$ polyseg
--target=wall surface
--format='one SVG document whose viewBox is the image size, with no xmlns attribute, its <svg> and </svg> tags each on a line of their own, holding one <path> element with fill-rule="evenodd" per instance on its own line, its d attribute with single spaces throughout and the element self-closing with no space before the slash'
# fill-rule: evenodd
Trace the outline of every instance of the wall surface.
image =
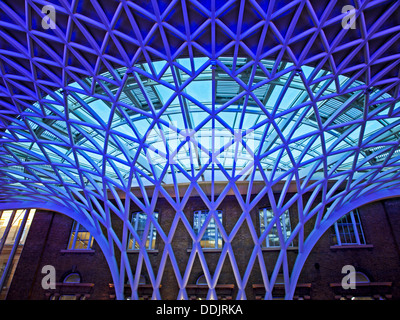
<svg viewBox="0 0 400 320">
<path fill-rule="evenodd" d="M 349 290 L 345 292 L 334 284 L 340 284 L 343 277 L 342 270 L 343 265 L 353 265 L 357 271 L 363 272 L 376 286 L 374 290 L 383 291 L 394 299 L 400 299 L 400 253 L 399 249 L 400 237 L 400 199 L 393 199 L 373 203 L 360 207 L 359 211 L 367 245 L 356 247 L 334 247 L 332 241 L 333 227 L 318 241 L 308 258 L 301 273 L 298 283 L 307 287 L 305 295 L 312 299 L 333 299 L 352 294 Z M 106 260 L 95 241 L 92 250 L 86 252 L 66 251 L 73 221 L 68 217 L 54 212 L 38 211 L 35 216 L 10 289 L 7 299 L 48 299 L 54 292 L 42 289 L 41 282 L 44 276 L 41 272 L 43 265 L 53 265 L 56 270 L 57 282 L 61 283 L 66 275 L 71 272 L 80 273 L 83 285 L 74 289 L 81 292 L 89 299 L 110 299 L 110 285 L 112 281 Z M 253 242 L 246 222 L 240 228 L 232 244 L 236 261 L 241 275 L 245 272 L 253 247 Z M 190 255 L 192 239 L 180 221 L 171 244 L 181 273 L 185 274 L 186 266 Z M 223 211 L 223 225 L 228 234 L 234 227 L 242 212 L 234 197 L 227 196 L 218 209 Z M 167 259 L 160 292 L 163 299 L 176 299 L 178 292 L 178 286 L 170 260 Z M 156 207 L 159 214 L 159 223 L 167 235 L 176 213 L 165 199 L 159 199 Z M 237 288 L 229 256 L 226 256 L 218 284 L 234 285 L 232 297 L 236 297 Z M 258 259 L 254 265 L 246 289 L 247 299 L 257 299 L 253 286 L 263 284 Z M 189 222 L 193 225 L 193 211 L 207 208 L 200 198 L 194 197 L 188 201 L 184 211 Z M 155 273 L 161 261 L 164 244 L 158 236 L 155 251 L 148 254 Z M 262 251 L 270 277 L 279 254 L 279 250 L 270 249 Z M 204 253 L 211 275 L 216 268 L 221 250 L 213 250 Z M 195 284 L 197 278 L 204 272 L 197 256 L 187 284 Z M 263 199 L 251 213 L 252 222 L 259 235 L 259 224 L 258 209 L 268 205 L 267 199 Z M 289 268 L 293 267 L 297 253 L 297 238 L 292 249 L 288 250 L 288 260 Z M 297 224 L 297 211 L 295 205 L 290 211 L 292 227 Z M 112 224 L 117 234 L 122 233 L 122 223 L 116 220 Z M 131 251 L 129 256 L 132 266 L 136 266 L 138 254 Z M 306 235 L 313 227 L 314 221 L 310 219 L 305 228 Z M 148 279 L 144 266 L 143 275 Z"/>
</svg>

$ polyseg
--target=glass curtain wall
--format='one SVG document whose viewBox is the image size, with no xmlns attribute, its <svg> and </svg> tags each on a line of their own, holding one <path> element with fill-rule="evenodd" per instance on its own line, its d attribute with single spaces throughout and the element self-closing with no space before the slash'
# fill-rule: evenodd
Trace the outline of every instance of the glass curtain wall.
<svg viewBox="0 0 400 320">
<path fill-rule="evenodd" d="M 20 210 L 8 210 L 0 211 L 0 300 L 4 300 L 6 297 L 14 274 L 30 228 L 34 216 L 36 211 L 35 209 L 22 209 Z"/>
</svg>

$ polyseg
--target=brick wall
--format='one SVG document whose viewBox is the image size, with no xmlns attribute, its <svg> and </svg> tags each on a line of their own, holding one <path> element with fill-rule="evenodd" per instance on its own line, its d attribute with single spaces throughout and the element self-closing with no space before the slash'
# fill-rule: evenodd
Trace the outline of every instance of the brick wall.
<svg viewBox="0 0 400 320">
<path fill-rule="evenodd" d="M 332 230 L 328 230 L 311 252 L 300 275 L 299 283 L 311 284 L 310 299 L 335 299 L 335 293 L 329 284 L 340 283 L 343 276 L 341 272 L 343 266 L 350 264 L 367 275 L 374 282 L 393 282 L 392 291 L 393 298 L 400 298 L 399 282 L 400 256 L 399 248 L 400 232 L 400 199 L 391 199 L 366 205 L 359 209 L 366 240 L 368 246 L 361 248 L 342 248 L 332 247 L 331 238 Z M 47 264 L 54 265 L 56 269 L 57 281 L 62 282 L 64 276 L 71 271 L 79 272 L 84 283 L 95 285 L 89 289 L 90 299 L 109 299 L 109 285 L 112 281 L 107 264 L 98 245 L 94 242 L 93 251 L 87 253 L 65 252 L 73 221 L 66 216 L 52 212 L 38 211 L 35 216 L 11 286 L 7 299 L 47 299 L 46 290 L 41 288 L 41 268 Z M 245 271 L 253 249 L 253 242 L 246 222 L 244 222 L 231 245 L 242 277 Z M 191 251 L 191 238 L 180 220 L 172 242 L 172 247 L 182 275 L 184 275 Z M 242 212 L 234 196 L 227 196 L 218 209 L 223 210 L 223 224 L 228 235 L 237 222 Z M 162 280 L 161 295 L 163 299 L 176 299 L 178 292 L 178 286 L 171 263 L 168 257 Z M 165 199 L 159 199 L 156 208 L 159 213 L 159 222 L 167 235 L 175 217 L 175 212 Z M 246 289 L 247 299 L 256 299 L 252 284 L 263 284 L 258 259 L 256 259 Z M 236 284 L 231 265 L 229 255 L 227 255 L 217 284 Z M 207 208 L 199 197 L 191 197 L 185 207 L 185 216 L 193 226 L 193 211 Z M 148 254 L 153 268 L 156 274 L 163 255 L 164 244 L 160 237 L 157 238 L 156 250 Z M 263 253 L 270 276 L 280 250 L 264 250 Z M 220 252 L 204 252 L 211 275 L 213 275 L 220 256 Z M 258 209 L 268 205 L 267 198 L 260 201 L 251 213 L 252 222 L 259 235 L 259 224 Z M 196 257 L 189 279 L 188 284 L 195 284 L 196 280 L 203 272 L 199 259 Z M 289 268 L 293 267 L 297 253 L 297 238 L 293 250 L 288 251 Z M 297 224 L 297 210 L 296 205 L 291 208 L 292 227 Z M 313 227 L 316 220 L 311 219 L 305 226 L 306 237 Z M 138 253 L 129 253 L 129 259 L 134 267 L 138 257 Z M 122 224 L 113 220 L 113 226 L 117 233 L 121 233 Z M 237 289 L 235 289 L 232 297 L 235 298 Z M 138 210 L 132 206 L 132 212 Z M 146 267 L 142 267 L 145 275 Z"/>
</svg>

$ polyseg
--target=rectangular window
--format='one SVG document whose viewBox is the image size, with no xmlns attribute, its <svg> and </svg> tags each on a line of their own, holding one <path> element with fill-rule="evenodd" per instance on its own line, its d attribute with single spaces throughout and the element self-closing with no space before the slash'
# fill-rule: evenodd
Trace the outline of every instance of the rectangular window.
<svg viewBox="0 0 400 320">
<path fill-rule="evenodd" d="M 2 241 L 5 236 L 5 245 L 12 245 L 14 242 L 26 211 L 27 210 L 8 210 L 0 212 L 0 238 Z M 19 244 L 23 245 L 24 243 L 29 229 L 36 210 L 30 210 L 28 218 L 22 235 Z"/>
<path fill-rule="evenodd" d="M 202 238 L 200 244 L 202 248 L 209 248 L 218 249 L 222 248 L 223 240 L 220 232 L 213 217 L 212 217 L 209 222 L 204 233 Z M 194 212 L 194 221 L 193 228 L 195 233 L 198 234 L 205 222 L 209 213 L 209 210 L 200 210 Z M 216 211 L 219 220 L 222 224 L 222 213 L 221 209 Z"/>
<path fill-rule="evenodd" d="M 36 209 L 22 209 L 18 210 L 8 210 L 0 211 L 0 282 L 0 300 L 4 300 L 6 297 L 14 276 L 23 248 L 33 219 L 36 211 Z"/>
<path fill-rule="evenodd" d="M 144 234 L 148 217 L 146 213 L 142 212 L 134 212 L 132 218 L 131 223 L 137 234 L 140 239 L 142 239 Z M 155 250 L 156 242 L 156 237 L 157 233 L 153 223 L 150 222 L 150 225 L 145 244 L 145 248 L 148 250 Z M 139 250 L 140 246 L 140 242 L 136 241 L 134 236 L 130 233 L 129 237 L 128 246 L 127 250 Z M 154 212 L 153 214 L 156 220 L 158 220 L 158 213 Z"/>
<path fill-rule="evenodd" d="M 68 250 L 90 250 L 92 246 L 94 238 L 91 235 L 83 226 L 78 223 L 79 222 L 74 221 L 73 226 L 71 230 L 71 233 L 68 246 Z"/>
<path fill-rule="evenodd" d="M 363 230 L 361 225 L 361 221 L 357 210 L 355 210 L 350 212 L 341 218 L 336 222 L 334 226 L 336 238 L 335 241 L 337 245 L 362 245 L 366 243 Z"/>
<path fill-rule="evenodd" d="M 273 212 L 271 208 L 263 208 L 259 210 L 260 226 L 260 234 L 263 234 L 266 229 L 274 218 Z M 278 233 L 277 224 L 275 223 L 263 242 L 261 247 L 280 247 L 280 243 Z M 284 240 L 286 241 L 290 236 L 291 232 L 291 228 L 289 211 L 287 210 L 280 216 L 279 220 Z M 289 245 L 292 246 L 292 243 Z"/>
</svg>

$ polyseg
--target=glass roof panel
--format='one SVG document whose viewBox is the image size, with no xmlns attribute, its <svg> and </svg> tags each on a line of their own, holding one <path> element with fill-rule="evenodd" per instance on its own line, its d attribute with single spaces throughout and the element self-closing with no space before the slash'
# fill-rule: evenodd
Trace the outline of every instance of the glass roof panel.
<svg viewBox="0 0 400 320">
<path fill-rule="evenodd" d="M 330 73 L 323 70 L 318 71 L 310 88 L 316 98 L 311 99 L 302 78 L 298 75 L 291 65 L 283 63 L 278 67 L 283 70 L 278 78 L 269 81 L 265 72 L 271 72 L 275 62 L 266 60 L 252 68 L 246 58 L 236 59 L 236 70 L 243 69 L 236 77 L 223 68 L 233 69 L 233 58 L 223 57 L 212 68 L 208 58 L 178 59 L 170 66 L 167 61 L 155 61 L 150 65 L 143 63 L 134 66 L 132 76 L 121 93 L 114 112 L 109 132 L 104 132 L 105 128 L 100 122 L 107 125 L 111 115 L 111 103 L 100 97 L 119 92 L 110 73 L 105 73 L 100 76 L 111 81 L 106 86 L 109 92 L 94 98 L 77 92 L 69 96 L 70 106 L 69 119 L 77 121 L 75 125 L 69 127 L 76 142 L 83 148 L 80 152 L 95 152 L 90 155 L 100 168 L 103 164 L 99 153 L 108 139 L 107 154 L 113 156 L 122 173 L 128 172 L 126 165 L 135 158 L 137 166 L 148 172 L 151 164 L 155 168 L 170 163 L 167 153 L 171 154 L 175 163 L 188 172 L 194 168 L 199 172 L 210 160 L 210 155 L 214 152 L 216 161 L 221 163 L 225 169 L 233 168 L 242 169 L 257 156 L 263 156 L 260 160 L 266 170 L 271 170 L 275 160 L 280 162 L 279 169 L 288 170 L 293 166 L 291 159 L 303 162 L 323 154 L 320 137 L 310 144 L 310 136 L 323 134 L 326 148 L 330 148 L 334 151 L 350 148 L 356 144 L 359 137 L 360 129 L 347 131 L 355 121 L 363 116 L 362 101 L 352 100 L 351 104 L 343 108 L 345 102 L 352 97 L 351 93 L 335 95 L 336 85 L 329 77 Z M 40 118 L 26 117 L 32 131 L 37 132 L 41 139 L 63 142 L 60 136 L 68 137 L 67 124 L 64 119 L 40 122 Z M 398 120 L 394 118 L 385 120 L 370 120 L 365 123 L 365 137 Z M 50 116 L 64 111 L 64 107 L 54 102 L 54 98 L 49 94 L 43 107 Z M 73 160 L 73 152 L 67 152 L 68 147 L 53 145 L 56 149 Z M 310 79 L 315 69 L 303 65 L 302 70 L 306 79 Z M 19 143 L 20 146 L 40 153 L 40 147 Z M 320 126 L 338 111 L 329 128 Z M 84 157 L 79 156 L 80 163 L 88 169 L 91 165 Z M 72 82 L 69 87 L 81 90 L 81 85 Z M 339 76 L 341 86 L 347 82 L 348 78 Z M 348 132 L 341 142 L 334 144 L 344 132 Z M 247 92 L 250 78 L 255 89 Z M 108 165 L 106 171 L 115 176 L 112 168 Z M 66 161 L 55 155 L 51 155 L 61 163 Z M 115 71 L 123 75 L 127 68 Z M 322 123 L 317 122 L 316 109 Z M 106 138 L 111 134 L 116 139 Z M 290 154 L 279 150 L 290 150 Z M 212 81 L 215 77 L 215 91 Z M 138 151 L 141 157 L 134 157 Z M 57 95 L 64 97 L 58 90 Z M 362 83 L 355 83 L 357 88 Z M 382 95 L 382 99 L 390 96 Z"/>
</svg>

